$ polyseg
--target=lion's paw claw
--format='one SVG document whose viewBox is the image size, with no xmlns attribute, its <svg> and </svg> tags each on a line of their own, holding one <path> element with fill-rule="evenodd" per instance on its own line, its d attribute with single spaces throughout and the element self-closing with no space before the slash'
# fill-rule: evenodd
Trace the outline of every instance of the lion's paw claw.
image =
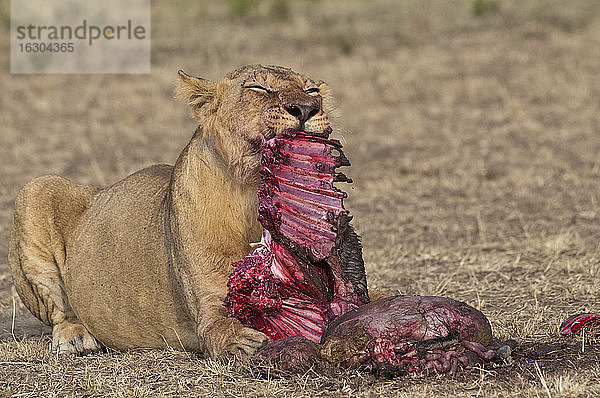
<svg viewBox="0 0 600 398">
<path fill-rule="evenodd" d="M 60 354 L 72 354 L 83 355 L 100 350 L 101 346 L 97 341 L 82 324 L 68 322 L 66 321 L 53 326 L 52 343 L 53 350 Z"/>
<path fill-rule="evenodd" d="M 225 348 L 225 350 L 228 354 L 238 356 L 250 356 L 256 352 L 261 347 L 270 340 L 264 333 L 250 328 L 244 327 L 235 335 L 233 341 L 228 344 Z"/>
</svg>

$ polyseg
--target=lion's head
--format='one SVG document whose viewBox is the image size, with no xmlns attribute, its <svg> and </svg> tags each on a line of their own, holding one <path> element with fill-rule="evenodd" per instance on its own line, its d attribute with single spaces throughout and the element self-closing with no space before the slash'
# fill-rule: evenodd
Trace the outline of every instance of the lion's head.
<svg viewBox="0 0 600 398">
<path fill-rule="evenodd" d="M 187 102 L 191 108 L 192 114 L 199 123 L 203 134 L 214 137 L 217 147 L 226 159 L 235 174 L 247 181 L 257 182 L 260 148 L 263 139 L 268 139 L 288 129 L 293 129 L 326 136 L 330 131 L 330 125 L 326 110 L 329 106 L 329 88 L 325 83 L 315 81 L 288 68 L 273 66 L 251 65 L 233 71 L 217 82 L 194 77 L 179 70 L 179 79 L 176 89 L 176 97 Z"/>
</svg>

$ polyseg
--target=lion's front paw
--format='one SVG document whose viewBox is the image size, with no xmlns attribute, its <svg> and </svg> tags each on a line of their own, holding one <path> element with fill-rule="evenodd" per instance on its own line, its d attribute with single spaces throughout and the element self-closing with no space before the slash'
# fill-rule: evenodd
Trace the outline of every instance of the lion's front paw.
<svg viewBox="0 0 600 398">
<path fill-rule="evenodd" d="M 82 324 L 65 321 L 58 324 L 54 325 L 52 335 L 52 346 L 54 351 L 58 352 L 58 354 L 73 354 L 84 355 L 88 353 L 97 351 L 101 349 L 100 345 L 97 341 Z"/>
<path fill-rule="evenodd" d="M 259 331 L 243 326 L 238 320 L 230 318 L 226 318 L 220 322 L 216 323 L 210 331 L 210 336 L 207 336 L 208 350 L 209 355 L 213 358 L 224 356 L 233 356 L 237 358 L 246 358 L 252 355 L 261 347 L 270 340 L 265 334 Z"/>
<path fill-rule="evenodd" d="M 241 330 L 236 333 L 231 342 L 226 346 L 224 350 L 226 354 L 235 356 L 236 357 L 248 357 L 255 353 L 257 350 L 270 340 L 264 333 L 244 326 Z"/>
</svg>

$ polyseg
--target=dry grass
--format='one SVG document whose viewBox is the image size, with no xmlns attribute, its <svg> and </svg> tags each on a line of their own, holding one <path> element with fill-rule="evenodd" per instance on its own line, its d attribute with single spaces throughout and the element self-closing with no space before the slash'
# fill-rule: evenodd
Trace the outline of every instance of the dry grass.
<svg viewBox="0 0 600 398">
<path fill-rule="evenodd" d="M 600 78 L 600 7 L 595 0 L 564 3 L 558 0 L 496 1 L 289 1 L 284 5 L 265 0 L 245 8 L 247 1 L 153 2 L 152 74 L 139 76 L 113 75 L 9 75 L 8 38 L 0 42 L 0 108 L 0 348 L 0 395 L 15 396 L 208 396 L 434 396 L 583 396 L 600 394 L 600 348 L 591 338 L 581 353 L 582 340 L 557 337 L 558 324 L 566 315 L 584 311 L 600 311 Z M 153 162 L 172 163 L 195 129 L 184 108 L 170 99 L 177 68 L 213 79 L 247 62 L 283 64 L 329 82 L 338 97 L 340 118 L 335 122 L 354 166 L 349 172 L 355 181 L 348 203 L 363 238 L 370 285 L 391 292 L 446 295 L 472 304 L 487 314 L 498 337 L 518 339 L 521 344 L 511 365 L 476 372 L 456 378 L 423 376 L 381 380 L 356 372 L 325 375 L 276 376 L 171 351 L 109 353 L 79 358 L 57 358 L 50 354 L 48 333 L 15 302 L 15 328 L 12 332 L 13 304 L 6 255 L 13 200 L 20 186 L 38 174 L 61 174 L 82 183 L 105 185 Z M 3 22 L 9 1 L 0 0 Z M 9 29 L 1 22 L 0 33 L 5 38 Z"/>
</svg>

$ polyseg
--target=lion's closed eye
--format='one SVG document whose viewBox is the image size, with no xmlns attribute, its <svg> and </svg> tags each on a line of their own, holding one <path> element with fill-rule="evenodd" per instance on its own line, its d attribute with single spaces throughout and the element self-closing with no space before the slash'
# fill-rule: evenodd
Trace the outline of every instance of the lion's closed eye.
<svg viewBox="0 0 600 398">
<path fill-rule="evenodd" d="M 273 92 L 269 89 L 265 87 L 260 85 L 255 84 L 253 85 L 249 85 L 244 87 L 247 89 L 252 90 L 258 92 L 266 93 L 270 93 Z"/>
</svg>

